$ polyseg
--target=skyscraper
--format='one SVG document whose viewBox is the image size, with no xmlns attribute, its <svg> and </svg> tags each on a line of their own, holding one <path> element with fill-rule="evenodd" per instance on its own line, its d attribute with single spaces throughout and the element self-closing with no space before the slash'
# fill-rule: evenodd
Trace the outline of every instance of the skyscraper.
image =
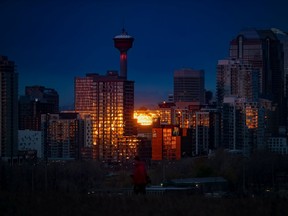
<svg viewBox="0 0 288 216">
<path fill-rule="evenodd" d="M 287 126 L 286 117 L 286 106 L 284 90 L 284 82 L 285 78 L 284 73 L 283 45 L 272 30 L 262 30 L 248 29 L 240 32 L 237 37 L 233 39 L 230 43 L 230 58 L 239 59 L 247 61 L 254 68 L 259 70 L 259 89 L 260 97 L 272 100 L 273 103 L 277 105 L 276 107 L 277 111 L 281 117 L 278 121 L 278 127 Z"/>
<path fill-rule="evenodd" d="M 13 158 L 16 157 L 18 145 L 17 146 L 18 138 L 18 73 L 16 73 L 16 66 L 13 61 L 11 61 L 5 56 L 0 56 L 0 81 L 1 85 L 0 86 L 1 90 L 0 95 L 1 100 L 0 101 L 0 155 L 2 159 L 9 160 L 12 162 Z"/>
<path fill-rule="evenodd" d="M 198 102 L 202 104 L 205 102 L 204 72 L 203 70 L 183 69 L 179 69 L 181 70 L 176 70 L 174 73 L 174 102 Z"/>
<path fill-rule="evenodd" d="M 120 160 L 122 156 L 119 154 L 121 146 L 118 145 L 119 139 L 123 139 L 124 136 L 130 136 L 134 134 L 134 122 L 133 118 L 134 104 L 134 81 L 129 81 L 122 77 L 119 77 L 117 72 L 113 71 L 108 71 L 106 75 L 92 74 L 87 74 L 86 77 L 75 77 L 75 111 L 79 113 L 83 117 L 89 115 L 91 116 L 92 126 L 92 141 L 95 152 L 94 154 L 97 159 L 108 161 L 116 161 Z"/>
</svg>

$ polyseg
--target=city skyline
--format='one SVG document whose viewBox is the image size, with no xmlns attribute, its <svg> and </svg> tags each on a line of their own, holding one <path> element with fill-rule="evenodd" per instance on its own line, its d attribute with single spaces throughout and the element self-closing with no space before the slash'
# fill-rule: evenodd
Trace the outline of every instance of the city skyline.
<svg viewBox="0 0 288 216">
<path fill-rule="evenodd" d="M 0 54 L 6 56 L 17 64 L 19 76 L 19 95 L 24 95 L 25 86 L 40 85 L 54 89 L 59 93 L 61 106 L 74 104 L 74 77 L 83 76 L 87 73 L 98 73 L 102 75 L 108 70 L 120 70 L 119 51 L 113 47 L 113 37 L 121 33 L 123 26 L 129 34 L 135 38 L 134 44 L 128 55 L 128 80 L 135 80 L 135 107 L 158 103 L 167 98 L 169 93 L 173 93 L 173 74 L 175 70 L 183 68 L 191 68 L 205 71 L 205 89 L 215 92 L 217 60 L 228 58 L 229 52 L 229 42 L 244 28 L 278 28 L 284 31 L 288 30 L 288 18 L 280 16 L 285 12 L 286 1 L 277 0 L 272 2 L 257 0 L 253 2 L 243 1 L 234 1 L 230 2 L 220 1 L 214 2 L 209 0 L 198 2 L 181 1 L 175 2 L 171 1 L 138 3 L 130 1 L 99 1 L 95 2 L 89 1 L 73 3 L 66 1 L 40 1 L 29 0 L 24 3 L 20 1 L 1 1 L 0 6 L 0 18 L 3 22 L 3 32 L 0 36 Z"/>
</svg>

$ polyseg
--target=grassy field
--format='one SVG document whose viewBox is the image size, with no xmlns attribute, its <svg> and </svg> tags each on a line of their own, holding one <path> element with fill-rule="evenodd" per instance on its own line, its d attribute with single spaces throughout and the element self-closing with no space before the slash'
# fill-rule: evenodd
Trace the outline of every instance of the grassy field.
<svg viewBox="0 0 288 216">
<path fill-rule="evenodd" d="M 260 198 L 206 198 L 202 196 L 152 196 L 154 195 L 138 196 L 134 195 L 128 196 L 107 195 L 95 196 L 88 196 L 87 194 L 69 193 L 46 193 L 22 194 L 2 193 L 0 196 L 0 216 L 35 215 L 40 216 L 63 215 L 94 215 L 101 216 L 99 215 L 138 216 L 146 215 L 153 216 L 185 216 L 189 215 L 202 216 L 227 216 L 247 216 L 254 215 L 268 216 L 288 215 L 288 202 L 282 199 Z"/>
</svg>

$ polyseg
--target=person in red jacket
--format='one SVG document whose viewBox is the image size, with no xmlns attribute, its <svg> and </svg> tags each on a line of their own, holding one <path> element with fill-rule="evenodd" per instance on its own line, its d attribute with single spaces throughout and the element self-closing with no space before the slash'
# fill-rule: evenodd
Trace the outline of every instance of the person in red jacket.
<svg viewBox="0 0 288 216">
<path fill-rule="evenodd" d="M 149 178 L 147 174 L 146 167 L 144 162 L 140 160 L 139 156 L 137 156 L 134 158 L 135 162 L 133 173 L 131 176 L 133 181 L 134 188 L 134 193 L 137 194 L 146 194 L 146 185 L 148 184 L 148 180 Z"/>
</svg>

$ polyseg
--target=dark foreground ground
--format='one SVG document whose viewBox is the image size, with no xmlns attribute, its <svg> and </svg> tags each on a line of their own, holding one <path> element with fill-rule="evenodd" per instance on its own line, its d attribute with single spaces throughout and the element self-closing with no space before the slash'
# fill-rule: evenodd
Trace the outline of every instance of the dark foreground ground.
<svg viewBox="0 0 288 216">
<path fill-rule="evenodd" d="M 32 215 L 30 216 L 74 215 L 80 216 L 85 215 L 94 215 L 137 216 L 147 215 L 152 216 L 187 216 L 191 215 L 196 216 L 245 216 L 254 215 L 268 216 L 288 215 L 288 201 L 284 199 L 270 198 L 206 198 L 202 196 L 174 196 L 157 196 L 151 195 L 141 196 L 129 195 L 131 196 L 121 195 L 103 195 L 89 196 L 85 194 L 59 193 L 18 194 L 8 193 L 0 193 L 0 215 L 3 216 Z"/>
</svg>

